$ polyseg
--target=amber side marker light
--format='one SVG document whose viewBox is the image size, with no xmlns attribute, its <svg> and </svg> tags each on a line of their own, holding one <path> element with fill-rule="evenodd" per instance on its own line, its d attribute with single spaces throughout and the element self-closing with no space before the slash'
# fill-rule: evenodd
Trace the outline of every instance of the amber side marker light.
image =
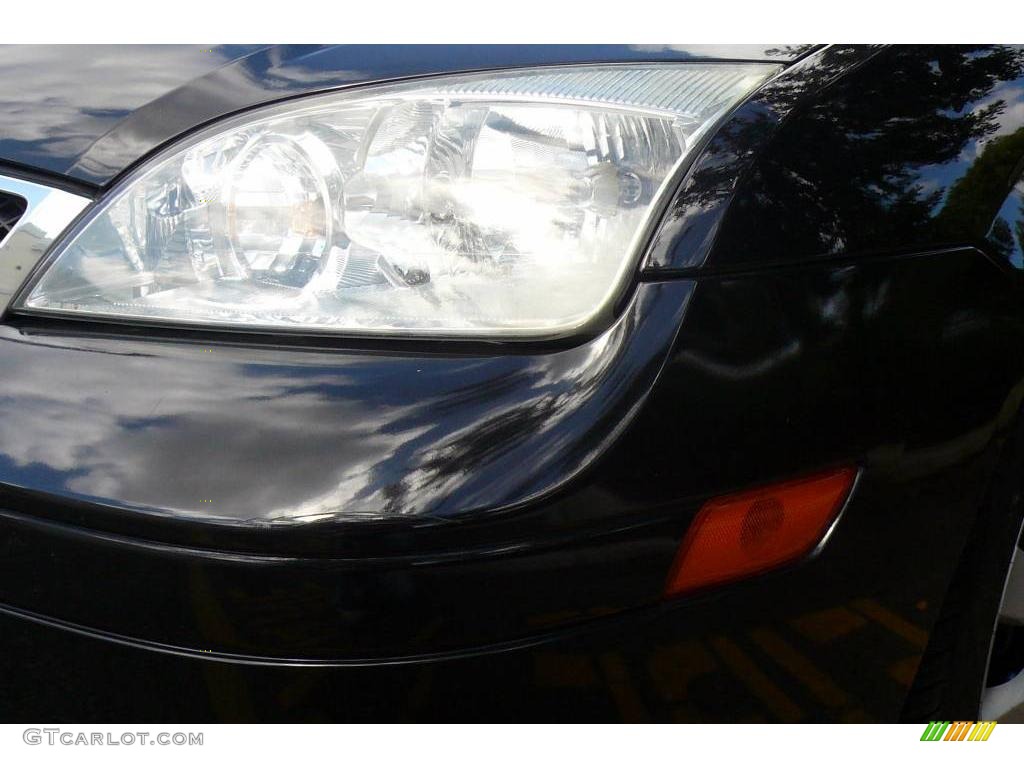
<svg viewBox="0 0 1024 768">
<path fill-rule="evenodd" d="M 795 561 L 813 551 L 824 539 L 841 510 L 857 476 L 856 468 L 847 467 L 735 494 L 711 499 L 702 506 L 681 543 L 668 576 L 664 594 L 671 597 L 755 575 Z"/>
</svg>

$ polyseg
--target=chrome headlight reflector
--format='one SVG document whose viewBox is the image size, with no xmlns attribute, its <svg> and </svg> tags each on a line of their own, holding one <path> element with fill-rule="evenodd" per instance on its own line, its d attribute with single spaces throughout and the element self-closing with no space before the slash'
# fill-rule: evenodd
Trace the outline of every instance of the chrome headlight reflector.
<svg viewBox="0 0 1024 768">
<path fill-rule="evenodd" d="M 777 70 L 773 64 L 686 63 L 543 69 L 451 77 L 309 97 L 247 113 L 181 143 L 152 160 L 104 199 L 63 243 L 19 306 L 21 310 L 220 326 L 406 335 L 548 337 L 573 332 L 608 310 L 635 264 L 646 227 L 684 159 L 715 121 Z"/>
</svg>

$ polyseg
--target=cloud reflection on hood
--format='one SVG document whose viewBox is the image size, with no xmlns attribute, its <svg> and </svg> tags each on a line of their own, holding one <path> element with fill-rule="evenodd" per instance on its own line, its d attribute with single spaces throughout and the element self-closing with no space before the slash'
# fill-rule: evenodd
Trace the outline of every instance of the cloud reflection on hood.
<svg viewBox="0 0 1024 768">
<path fill-rule="evenodd" d="M 205 50 L 198 45 L 116 46 L 61 45 L 26 45 L 22 46 L 0 46 L 0 78 L 4 84 L 0 92 L 0 157 L 17 157 L 21 163 L 32 163 L 51 171 L 64 172 L 69 169 L 68 159 L 82 156 L 92 144 L 140 107 L 252 50 L 258 46 L 224 46 Z"/>
</svg>

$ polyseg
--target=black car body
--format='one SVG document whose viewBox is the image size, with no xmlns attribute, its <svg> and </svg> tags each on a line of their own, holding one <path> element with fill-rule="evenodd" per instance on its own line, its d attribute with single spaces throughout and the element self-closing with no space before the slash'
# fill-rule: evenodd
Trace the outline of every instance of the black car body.
<svg viewBox="0 0 1024 768">
<path fill-rule="evenodd" d="M 906 46 L 646 47 L 613 46 L 229 47 L 15 48 L 0 52 L 0 173 L 96 200 L 166 143 L 242 109 L 320 91 L 430 74 L 555 64 L 718 59 L 777 62 L 784 68 L 720 123 L 679 182 L 608 328 L 538 343 L 341 338 L 157 327 L 7 313 L 0 325 L 0 707 L 9 720 L 894 720 L 909 716 L 906 703 L 970 542 L 992 525 L 985 502 L 1018 422 L 1024 381 L 1024 49 L 1002 46 Z M 824 547 L 790 567 L 675 599 L 662 597 L 666 576 L 694 516 L 707 499 L 840 466 L 857 467 L 856 487 Z M 284 500 L 314 504 L 326 494 L 350 515 L 278 520 L 266 516 Z"/>
</svg>

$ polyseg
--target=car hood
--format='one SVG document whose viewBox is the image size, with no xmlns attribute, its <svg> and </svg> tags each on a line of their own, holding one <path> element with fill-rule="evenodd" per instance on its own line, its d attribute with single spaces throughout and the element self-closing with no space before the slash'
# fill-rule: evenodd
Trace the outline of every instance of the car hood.
<svg viewBox="0 0 1024 768">
<path fill-rule="evenodd" d="M 254 46 L 228 45 L 215 47 L 156 45 L 152 46 L 0 46 L 0 163 L 67 177 L 97 187 L 109 184 L 117 175 L 161 145 L 197 127 L 238 110 L 297 95 L 363 83 L 437 73 L 508 67 L 595 62 L 709 59 L 733 59 L 790 62 L 814 47 L 805 45 L 721 46 Z"/>
</svg>

